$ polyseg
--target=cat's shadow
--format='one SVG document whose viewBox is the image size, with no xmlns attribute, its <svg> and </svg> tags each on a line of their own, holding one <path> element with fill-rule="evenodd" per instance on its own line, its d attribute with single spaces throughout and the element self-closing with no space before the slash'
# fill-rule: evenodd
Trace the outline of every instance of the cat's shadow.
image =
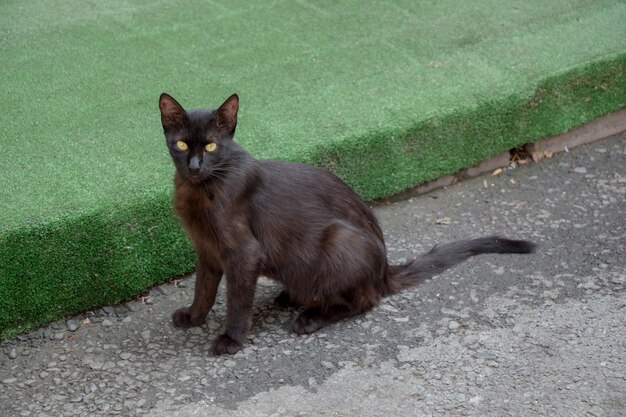
<svg viewBox="0 0 626 417">
<path fill-rule="evenodd" d="M 271 347 L 278 340 L 297 335 L 292 329 L 293 323 L 300 309 L 282 307 L 276 304 L 275 300 L 282 291 L 282 286 L 267 281 L 265 285 L 258 286 L 255 296 L 251 326 L 246 338 L 246 345 L 255 345 L 259 343 Z M 198 331 L 190 331 L 190 329 L 179 329 L 170 324 L 176 332 L 182 335 L 186 333 L 190 336 L 185 337 L 187 346 L 195 351 L 206 351 L 206 345 L 223 332 L 226 320 L 226 302 L 225 289 L 221 286 L 215 303 L 204 322 L 199 326 L 202 335 L 200 339 L 191 337 L 192 333 L 197 335 Z"/>
</svg>

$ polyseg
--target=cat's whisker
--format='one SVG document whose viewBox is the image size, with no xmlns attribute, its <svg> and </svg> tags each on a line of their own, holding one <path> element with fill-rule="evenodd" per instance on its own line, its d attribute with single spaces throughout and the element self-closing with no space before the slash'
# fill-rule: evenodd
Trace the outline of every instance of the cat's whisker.
<svg viewBox="0 0 626 417">
<path fill-rule="evenodd" d="M 210 178 L 219 179 L 223 179 L 227 178 L 229 172 L 225 171 L 216 170 L 212 170 L 208 175 Z"/>
</svg>

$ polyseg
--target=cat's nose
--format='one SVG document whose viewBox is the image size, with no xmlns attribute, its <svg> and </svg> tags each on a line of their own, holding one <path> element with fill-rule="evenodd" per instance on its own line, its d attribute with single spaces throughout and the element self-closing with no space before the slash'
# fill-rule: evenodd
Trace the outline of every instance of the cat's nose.
<svg viewBox="0 0 626 417">
<path fill-rule="evenodd" d="M 190 171 L 195 172 L 199 170 L 200 168 L 200 161 L 198 156 L 192 156 L 189 162 L 189 169 Z"/>
</svg>

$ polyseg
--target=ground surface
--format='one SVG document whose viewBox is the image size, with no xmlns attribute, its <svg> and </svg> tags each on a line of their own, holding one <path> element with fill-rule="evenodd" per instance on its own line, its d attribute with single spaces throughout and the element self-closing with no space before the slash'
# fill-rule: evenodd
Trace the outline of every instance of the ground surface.
<svg viewBox="0 0 626 417">
<path fill-rule="evenodd" d="M 363 7 L 361 1 L 203 1 L 143 0 L 83 2 L 75 0 L 36 0 L 27 2 L 5 1 L 0 3 L 0 101 L 0 145 L 0 335 L 10 335 L 95 306 L 130 299 L 148 287 L 192 270 L 193 253 L 170 209 L 172 166 L 163 143 L 157 105 L 158 94 L 166 90 L 188 107 L 215 107 L 236 90 L 242 99 L 237 138 L 258 158 L 272 157 L 311 162 L 334 170 L 368 200 L 388 195 L 457 170 L 518 145 L 561 132 L 626 105 L 626 4 L 621 0 L 558 0 L 439 2 L 383 1 Z"/>
<path fill-rule="evenodd" d="M 402 202 L 375 209 L 385 231 L 391 259 L 397 262 L 444 241 L 495 233 L 531 239 L 540 244 L 539 253 L 529 256 L 484 256 L 475 258 L 418 287 L 387 299 L 377 308 L 363 316 L 328 327 L 312 335 L 299 338 L 289 330 L 294 313 L 276 310 L 271 303 L 279 288 L 264 279 L 259 282 L 253 326 L 245 350 L 231 357 L 212 357 L 208 352 L 209 342 L 222 328 L 225 310 L 223 289 L 204 326 L 190 330 L 173 329 L 169 317 L 174 309 L 191 302 L 193 278 L 155 288 L 144 298 L 122 305 L 91 312 L 0 343 L 0 409 L 3 416 L 113 415 L 194 416 L 303 416 L 474 415 L 617 416 L 626 414 L 626 296 L 623 289 L 626 281 L 626 133 L 618 137 L 564 153 L 538 163 L 507 170 L 497 176 L 485 176 Z"/>
</svg>

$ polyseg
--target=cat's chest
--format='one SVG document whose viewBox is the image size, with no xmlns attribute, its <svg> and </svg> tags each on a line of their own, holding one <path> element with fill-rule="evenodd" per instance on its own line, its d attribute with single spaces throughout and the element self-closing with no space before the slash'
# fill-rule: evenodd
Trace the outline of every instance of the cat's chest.
<svg viewBox="0 0 626 417">
<path fill-rule="evenodd" d="M 201 231 L 205 234 L 210 233 L 214 228 L 216 214 L 215 206 L 206 191 L 198 187 L 191 187 L 184 184 L 177 183 L 175 188 L 174 207 L 177 214 L 181 219 L 184 225 L 190 232 Z"/>
</svg>

